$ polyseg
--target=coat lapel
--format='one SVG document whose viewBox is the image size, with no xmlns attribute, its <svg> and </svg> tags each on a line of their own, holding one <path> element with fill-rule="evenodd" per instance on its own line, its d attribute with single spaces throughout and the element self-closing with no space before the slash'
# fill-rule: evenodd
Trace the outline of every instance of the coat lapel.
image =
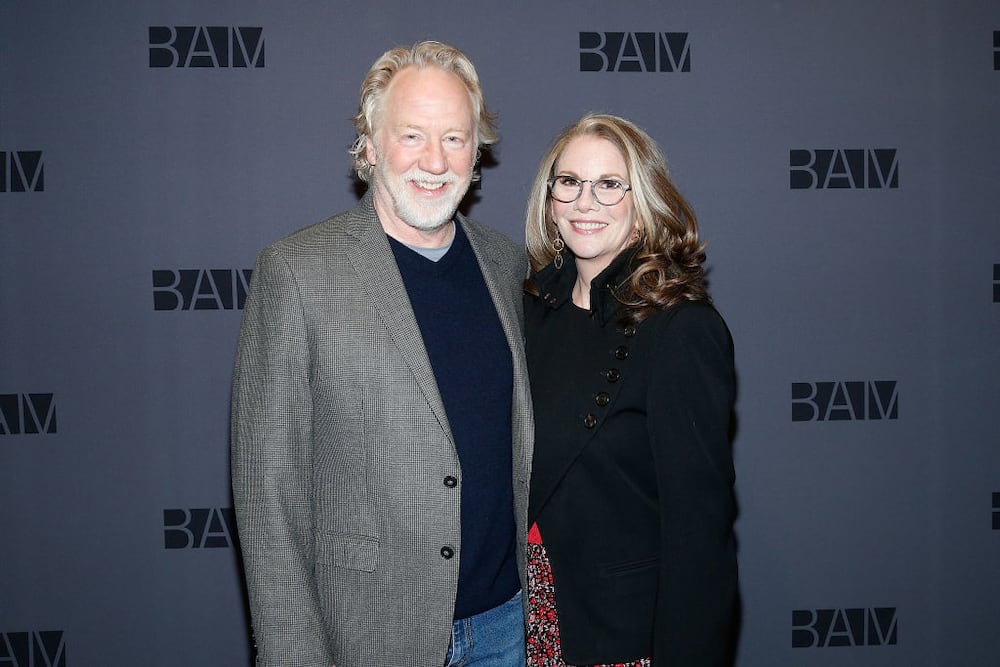
<svg viewBox="0 0 1000 667">
<path fill-rule="evenodd" d="M 526 518 L 527 514 L 528 488 L 533 452 L 533 417 L 527 368 L 524 349 L 522 300 L 521 296 L 523 275 L 516 275 L 500 261 L 500 257 L 509 257 L 509 249 L 494 247 L 494 242 L 474 225 L 468 223 L 461 215 L 457 215 L 476 256 L 486 284 L 494 304 L 512 354 L 514 394 L 513 401 L 513 456 L 516 515 L 521 538 L 527 534 Z M 522 267 L 523 274 L 527 274 L 527 256 Z"/>
<path fill-rule="evenodd" d="M 519 349 L 523 348 L 521 317 L 515 309 L 517 305 L 512 301 L 509 285 L 512 277 L 504 269 L 497 258 L 502 255 L 498 250 L 493 248 L 490 240 L 473 226 L 468 224 L 462 216 L 458 215 L 459 221 L 472 247 L 512 352 L 516 358 Z"/>
<path fill-rule="evenodd" d="M 389 334 L 422 391 L 433 413 L 450 441 L 454 443 L 447 417 L 421 333 L 393 254 L 375 211 L 369 191 L 358 204 L 346 230 L 355 238 L 355 246 L 349 249 L 350 260 L 358 275 L 358 280 L 374 308 L 379 314 Z"/>
</svg>

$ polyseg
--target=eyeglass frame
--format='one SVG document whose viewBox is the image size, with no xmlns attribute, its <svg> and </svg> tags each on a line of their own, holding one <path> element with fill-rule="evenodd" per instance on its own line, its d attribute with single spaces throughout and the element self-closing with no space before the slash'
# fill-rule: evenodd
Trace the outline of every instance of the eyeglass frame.
<svg viewBox="0 0 1000 667">
<path fill-rule="evenodd" d="M 625 182 L 614 178 L 582 179 L 566 174 L 551 176 L 546 181 L 548 194 L 556 201 L 567 204 L 577 201 L 582 195 L 584 191 L 583 183 L 590 183 L 590 191 L 593 199 L 603 206 L 614 206 L 621 203 L 632 188 L 631 184 Z M 608 181 L 617 183 L 624 186 L 620 199 L 612 204 L 605 203 L 598 198 L 595 188 L 597 182 Z M 552 190 L 556 181 L 561 178 L 568 178 L 577 181 L 579 185 L 578 195 L 570 200 L 564 200 L 556 197 Z"/>
</svg>

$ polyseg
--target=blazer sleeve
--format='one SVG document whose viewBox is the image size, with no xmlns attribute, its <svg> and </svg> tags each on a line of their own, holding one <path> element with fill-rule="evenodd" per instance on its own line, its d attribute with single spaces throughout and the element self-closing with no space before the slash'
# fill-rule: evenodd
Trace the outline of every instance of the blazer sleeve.
<svg viewBox="0 0 1000 667">
<path fill-rule="evenodd" d="M 729 428 L 735 396 L 735 379 L 732 340 L 724 322 L 712 307 L 700 304 L 682 304 L 657 333 L 657 344 L 647 408 L 649 430 L 657 478 L 661 521 L 661 560 L 655 624 L 653 664 L 674 667 L 707 667 L 729 665 L 738 593 L 738 581 L 733 523 L 735 517 L 734 474 Z"/>
<path fill-rule="evenodd" d="M 233 496 L 245 569 L 259 667 L 294 665 L 328 667 L 333 663 L 326 639 L 314 574 L 315 552 L 312 515 L 312 402 L 309 381 L 309 347 L 303 305 L 292 270 L 274 250 L 266 249 L 258 258 L 244 310 L 233 379 L 231 419 L 231 453 Z"/>
</svg>

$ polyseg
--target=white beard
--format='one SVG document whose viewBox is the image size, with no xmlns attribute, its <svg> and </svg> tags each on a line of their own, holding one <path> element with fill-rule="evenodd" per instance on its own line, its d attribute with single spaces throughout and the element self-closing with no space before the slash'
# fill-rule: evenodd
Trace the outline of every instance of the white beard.
<svg viewBox="0 0 1000 667">
<path fill-rule="evenodd" d="M 441 175 L 428 174 L 417 169 L 412 169 L 398 177 L 385 172 L 385 161 L 380 159 L 375 170 L 376 182 L 387 193 L 395 214 L 408 225 L 423 231 L 433 231 L 450 222 L 471 183 L 471 174 L 464 184 L 450 171 Z M 413 181 L 420 183 L 445 183 L 449 189 L 447 196 L 432 202 L 422 200 L 411 192 L 408 184 Z"/>
</svg>

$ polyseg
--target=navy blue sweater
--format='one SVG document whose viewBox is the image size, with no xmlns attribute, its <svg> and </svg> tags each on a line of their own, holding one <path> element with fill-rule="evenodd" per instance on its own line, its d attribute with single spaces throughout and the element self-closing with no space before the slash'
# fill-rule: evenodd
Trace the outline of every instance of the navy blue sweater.
<svg viewBox="0 0 1000 667">
<path fill-rule="evenodd" d="M 460 225 L 456 224 L 453 245 L 438 262 L 431 261 L 390 237 L 390 242 L 428 353 L 453 435 L 461 467 L 461 547 L 455 619 L 466 618 L 497 606 L 512 597 L 519 587 L 515 553 L 516 548 L 512 475 L 512 362 L 510 349 L 474 253 Z"/>
</svg>

